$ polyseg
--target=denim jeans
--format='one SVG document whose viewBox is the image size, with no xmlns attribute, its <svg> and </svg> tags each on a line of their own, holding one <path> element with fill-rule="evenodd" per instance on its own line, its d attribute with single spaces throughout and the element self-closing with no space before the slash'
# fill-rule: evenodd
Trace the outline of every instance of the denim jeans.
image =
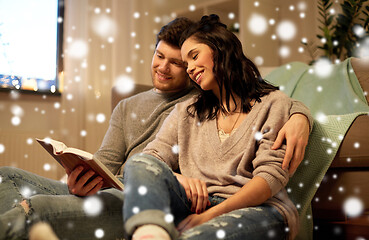
<svg viewBox="0 0 369 240">
<path fill-rule="evenodd" d="M 101 190 L 98 194 L 92 197 L 79 197 L 69 194 L 67 185 L 58 181 L 45 178 L 20 169 L 8 167 L 0 167 L 0 239 L 28 239 L 28 232 L 31 225 L 39 221 L 44 221 L 49 223 L 57 235 L 61 239 L 96 239 L 99 234 L 103 234 L 105 239 L 114 239 L 123 238 L 123 225 L 122 216 L 123 194 L 121 191 L 114 189 Z M 26 214 L 23 208 L 19 203 L 25 199 L 30 207 L 30 211 Z"/>
<path fill-rule="evenodd" d="M 152 156 L 143 154 L 136 154 L 127 161 L 124 171 L 125 197 L 123 212 L 126 233 L 129 238 L 137 227 L 146 224 L 155 224 L 164 228 L 170 235 L 174 239 L 270 239 L 286 239 L 288 234 L 286 231 L 287 227 L 284 218 L 274 207 L 267 205 L 263 205 L 236 210 L 219 216 L 203 224 L 197 226 L 180 234 L 177 231 L 175 226 L 192 213 L 190 210 L 190 203 L 187 198 L 184 188 L 180 184 L 170 168 L 164 163 Z M 209 199 L 213 206 L 220 203 L 225 199 L 211 195 Z"/>
</svg>

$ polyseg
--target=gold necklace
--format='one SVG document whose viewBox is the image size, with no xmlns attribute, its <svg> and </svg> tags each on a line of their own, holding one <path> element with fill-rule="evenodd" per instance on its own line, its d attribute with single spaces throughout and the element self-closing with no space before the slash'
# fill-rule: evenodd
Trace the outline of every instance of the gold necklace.
<svg viewBox="0 0 369 240">
<path fill-rule="evenodd" d="M 235 112 L 229 113 L 228 111 L 226 115 L 225 113 L 221 111 L 221 114 L 223 118 L 224 121 L 228 116 L 233 115 L 233 113 L 242 113 L 240 112 Z"/>
<path fill-rule="evenodd" d="M 235 126 L 239 119 L 242 112 L 238 112 L 237 111 L 238 115 L 231 128 L 229 132 L 229 133 L 233 133 L 232 132 Z M 218 128 L 221 129 L 223 129 L 219 126 L 218 124 Z M 227 116 L 224 117 L 224 115 L 223 118 L 225 120 Z M 222 130 L 223 132 L 225 131 L 223 130 Z M 223 113 L 221 114 L 223 115 Z M 230 115 L 232 115 L 231 113 Z"/>
<path fill-rule="evenodd" d="M 229 115 L 232 115 L 232 113 L 241 113 L 241 111 L 239 112 L 235 112 L 229 113 L 228 111 L 226 115 L 223 111 L 220 111 L 224 121 Z M 256 103 L 256 100 L 254 100 L 254 102 L 251 106 L 252 109 Z"/>
<path fill-rule="evenodd" d="M 241 113 L 242 112 L 239 112 L 237 117 L 236 120 L 232 126 L 231 130 L 230 131 L 231 134 L 233 130 L 240 117 Z"/>
</svg>

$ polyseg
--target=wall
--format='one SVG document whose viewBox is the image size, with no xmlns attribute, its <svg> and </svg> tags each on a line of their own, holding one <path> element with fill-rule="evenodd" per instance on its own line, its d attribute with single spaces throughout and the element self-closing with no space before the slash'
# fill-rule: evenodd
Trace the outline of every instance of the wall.
<svg viewBox="0 0 369 240">
<path fill-rule="evenodd" d="M 107 129 L 111 112 L 110 99 L 110 88 L 120 79 L 131 79 L 138 83 L 151 85 L 150 67 L 155 41 L 155 35 L 163 24 L 182 14 L 197 17 L 220 10 L 214 4 L 228 4 L 234 8 L 234 13 L 241 26 L 239 37 L 243 42 L 248 56 L 252 59 L 261 55 L 264 60 L 263 67 L 276 66 L 292 60 L 306 60 L 306 55 L 297 51 L 302 36 L 314 36 L 316 29 L 315 25 L 316 11 L 314 5 L 315 1 L 304 1 L 307 5 L 306 17 L 303 21 L 298 17 L 299 10 L 291 11 L 287 8 L 296 2 L 291 0 L 282 1 L 260 0 L 257 9 L 252 1 L 236 0 L 194 0 L 186 1 L 176 0 L 65 0 L 64 34 L 64 91 L 61 96 L 21 95 L 0 92 L 0 166 L 10 165 L 20 167 L 47 177 L 58 179 L 65 173 L 36 142 L 29 139 L 49 137 L 65 142 L 69 146 L 77 147 L 93 153 L 97 150 Z M 291 41 L 287 42 L 293 50 L 289 58 L 281 58 L 276 52 L 283 43 L 279 40 L 270 40 L 271 35 L 274 31 L 274 26 L 270 26 L 264 35 L 253 36 L 247 28 L 247 22 L 253 11 L 257 11 L 269 18 L 274 18 L 278 21 L 287 18 L 297 23 L 297 36 Z M 18 126 L 10 123 L 13 116 L 12 109 L 21 109 L 21 122 Z M 192 3 L 198 11 L 188 10 Z M 280 11 L 275 11 L 276 6 L 280 7 Z M 228 16 L 226 11 L 223 16 Z"/>
</svg>

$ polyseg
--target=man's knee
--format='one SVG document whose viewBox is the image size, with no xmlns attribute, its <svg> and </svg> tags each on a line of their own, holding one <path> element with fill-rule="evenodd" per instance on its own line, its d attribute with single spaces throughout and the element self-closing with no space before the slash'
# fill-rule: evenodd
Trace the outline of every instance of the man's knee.
<svg viewBox="0 0 369 240">
<path fill-rule="evenodd" d="M 0 178 L 10 175 L 14 172 L 15 168 L 14 167 L 4 166 L 2 167 L 0 167 Z M 1 179 L 0 181 L 1 183 Z"/>
<path fill-rule="evenodd" d="M 6 178 L 10 178 L 10 179 L 17 176 L 23 176 L 27 173 L 26 171 L 19 168 L 7 166 L 2 166 L 4 167 L 0 167 L 0 183 L 6 179 Z"/>
<path fill-rule="evenodd" d="M 28 214 L 30 210 L 30 207 L 27 201 L 25 200 L 23 200 L 20 204 L 23 208 L 26 214 Z"/>
</svg>

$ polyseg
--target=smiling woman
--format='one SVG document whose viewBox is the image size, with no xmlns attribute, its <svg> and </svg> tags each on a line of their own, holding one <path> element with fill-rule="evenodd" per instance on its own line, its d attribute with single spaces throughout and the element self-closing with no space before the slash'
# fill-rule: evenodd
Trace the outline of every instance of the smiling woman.
<svg viewBox="0 0 369 240">
<path fill-rule="evenodd" d="M 18 89 L 23 91 L 27 91 L 47 93 L 59 93 L 59 76 L 62 76 L 62 64 L 61 55 L 63 20 L 63 0 L 37 0 L 33 1 L 21 0 L 15 0 L 13 1 L 0 1 L 0 85 L 0 89 Z"/>
</svg>

